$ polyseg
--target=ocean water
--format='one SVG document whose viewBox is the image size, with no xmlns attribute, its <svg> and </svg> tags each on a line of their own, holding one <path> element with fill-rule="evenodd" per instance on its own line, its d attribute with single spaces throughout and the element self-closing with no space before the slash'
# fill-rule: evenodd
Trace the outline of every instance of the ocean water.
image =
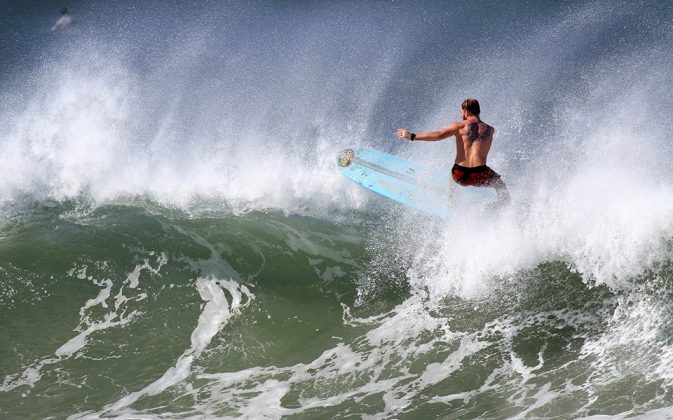
<svg viewBox="0 0 673 420">
<path fill-rule="evenodd" d="M 0 418 L 512 418 L 673 417 L 673 177 L 672 164 L 673 5 L 662 1 L 512 2 L 376 1 L 313 2 L 43 1 L 2 1 L 0 38 Z M 334 165 L 338 152 L 345 147 L 371 147 L 448 170 L 455 151 L 451 141 L 405 143 L 394 139 L 395 128 L 429 131 L 459 118 L 459 105 L 466 96 L 480 99 L 483 119 L 497 128 L 489 163 L 511 187 L 513 205 L 487 215 L 463 208 L 458 219 L 438 220 L 372 195 L 346 180 Z M 75 23 L 62 31 L 50 32 L 62 6 L 69 6 Z"/>
</svg>

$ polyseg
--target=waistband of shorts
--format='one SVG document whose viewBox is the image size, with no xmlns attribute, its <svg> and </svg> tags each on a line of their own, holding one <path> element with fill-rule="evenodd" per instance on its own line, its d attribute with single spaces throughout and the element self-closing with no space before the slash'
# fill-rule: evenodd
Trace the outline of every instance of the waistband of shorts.
<svg viewBox="0 0 673 420">
<path fill-rule="evenodd" d="M 455 163 L 452 169 L 453 170 L 458 170 L 464 173 L 474 173 L 481 172 L 489 168 L 487 165 L 483 165 L 475 167 L 466 167 L 456 164 Z"/>
</svg>

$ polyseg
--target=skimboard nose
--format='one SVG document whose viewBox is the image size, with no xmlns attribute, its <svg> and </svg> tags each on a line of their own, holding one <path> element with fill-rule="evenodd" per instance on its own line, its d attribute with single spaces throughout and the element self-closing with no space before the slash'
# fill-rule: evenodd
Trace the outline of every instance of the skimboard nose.
<svg viewBox="0 0 673 420">
<path fill-rule="evenodd" d="M 348 167 L 351 163 L 352 160 L 355 156 L 354 151 L 351 149 L 345 149 L 340 152 L 337 160 L 337 164 L 342 167 Z"/>
</svg>

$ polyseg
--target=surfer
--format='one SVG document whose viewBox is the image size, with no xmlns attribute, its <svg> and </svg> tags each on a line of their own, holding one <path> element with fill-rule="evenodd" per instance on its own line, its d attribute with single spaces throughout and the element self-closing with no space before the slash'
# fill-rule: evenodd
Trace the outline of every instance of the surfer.
<svg viewBox="0 0 673 420">
<path fill-rule="evenodd" d="M 429 141 L 439 141 L 455 135 L 456 142 L 456 154 L 455 163 L 451 171 L 453 180 L 458 184 L 464 186 L 494 187 L 501 202 L 506 203 L 510 201 L 510 196 L 507 188 L 500 175 L 486 165 L 487 156 L 492 144 L 495 129 L 481 120 L 479 103 L 476 99 L 470 98 L 463 101 L 461 106 L 462 116 L 462 121 L 455 122 L 439 130 L 420 133 L 413 133 L 405 129 L 397 129 L 397 137 L 401 139 Z"/>
</svg>

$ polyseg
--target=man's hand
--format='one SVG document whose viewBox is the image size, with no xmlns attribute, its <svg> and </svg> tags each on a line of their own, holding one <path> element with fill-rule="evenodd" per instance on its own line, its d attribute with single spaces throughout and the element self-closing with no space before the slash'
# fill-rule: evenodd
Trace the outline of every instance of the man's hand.
<svg viewBox="0 0 673 420">
<path fill-rule="evenodd" d="M 411 136 L 410 132 L 405 129 L 398 129 L 397 132 L 397 138 L 403 139 L 402 138 L 410 140 Z"/>
</svg>

